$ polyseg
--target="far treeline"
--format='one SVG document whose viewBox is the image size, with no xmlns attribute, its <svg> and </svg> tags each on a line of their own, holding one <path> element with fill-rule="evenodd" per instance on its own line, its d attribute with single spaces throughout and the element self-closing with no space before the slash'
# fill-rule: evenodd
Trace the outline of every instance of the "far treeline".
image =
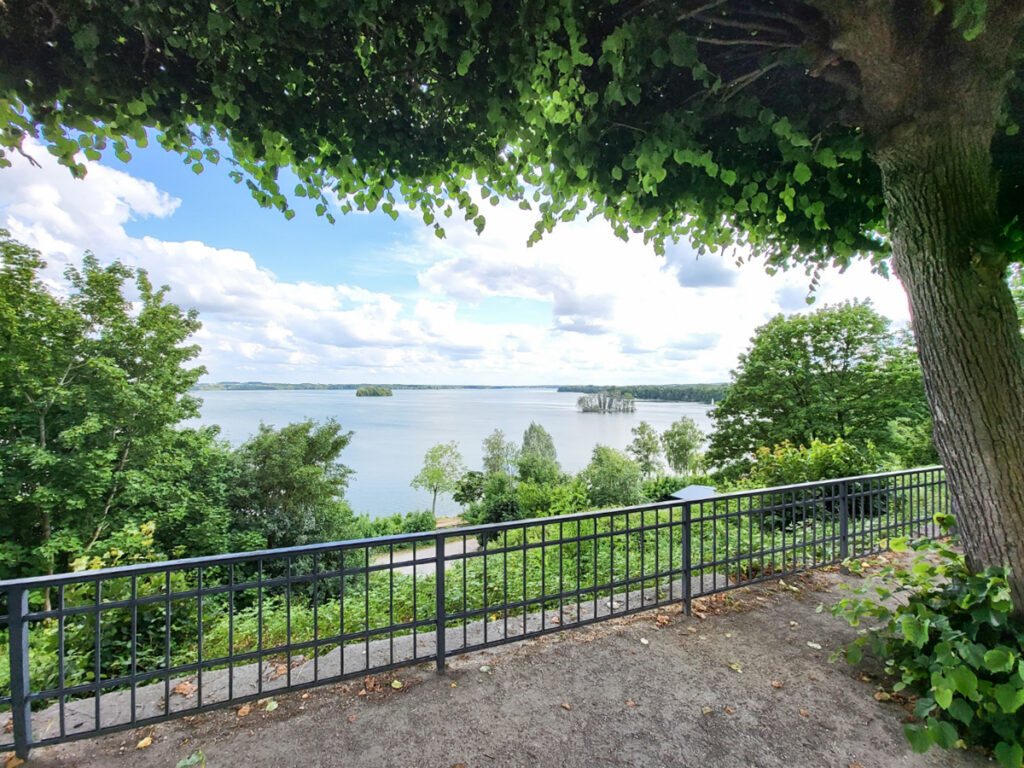
<svg viewBox="0 0 1024 768">
<path fill-rule="evenodd" d="M 673 385 L 650 385 L 602 386 L 584 385 L 562 386 L 558 387 L 558 392 L 569 392 L 587 394 L 605 393 L 622 398 L 628 396 L 642 400 L 655 400 L 679 402 L 694 402 L 713 404 L 723 399 L 727 393 L 729 385 L 725 383 L 713 383 L 709 384 Z"/>
<path fill-rule="evenodd" d="M 353 390 L 378 387 L 391 390 L 432 390 L 455 389 L 508 389 L 512 388 L 549 389 L 551 385 L 515 386 L 491 385 L 472 385 L 462 384 L 452 385 L 430 384 L 395 384 L 373 385 L 362 383 L 335 383 L 329 384 L 307 383 L 283 383 L 254 381 L 242 382 L 227 381 L 223 382 L 197 384 L 192 391 L 248 391 L 271 390 Z"/>
</svg>

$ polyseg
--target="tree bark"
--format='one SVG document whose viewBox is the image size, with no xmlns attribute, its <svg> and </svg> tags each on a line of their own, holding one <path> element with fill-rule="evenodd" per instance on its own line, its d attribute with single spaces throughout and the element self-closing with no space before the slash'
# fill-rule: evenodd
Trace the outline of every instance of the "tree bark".
<svg viewBox="0 0 1024 768">
<path fill-rule="evenodd" d="M 969 567 L 976 571 L 990 565 L 1011 567 L 1010 582 L 1017 621 L 1024 621 L 1024 342 L 1006 279 L 1007 256 L 996 247 L 998 179 L 992 167 L 990 148 L 995 122 L 969 115 L 959 119 L 954 111 L 946 121 L 924 120 L 891 133 L 873 155 L 882 171 L 895 270 L 907 291 L 927 394 L 933 416 L 935 443 L 944 464 Z"/>
</svg>

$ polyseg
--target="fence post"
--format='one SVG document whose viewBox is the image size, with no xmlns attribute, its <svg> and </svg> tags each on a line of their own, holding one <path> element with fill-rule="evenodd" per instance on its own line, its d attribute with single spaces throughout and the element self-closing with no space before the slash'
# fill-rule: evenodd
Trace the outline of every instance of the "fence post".
<svg viewBox="0 0 1024 768">
<path fill-rule="evenodd" d="M 29 609 L 28 598 L 28 590 L 18 585 L 7 589 L 8 599 L 9 654 L 11 684 L 13 733 L 16 757 L 26 761 L 28 757 L 32 738 L 31 727 L 31 704 L 28 698 L 30 687 L 29 656 L 29 627 L 26 617 Z"/>
<path fill-rule="evenodd" d="M 435 538 L 435 587 L 436 609 L 436 638 L 435 645 L 437 670 L 438 674 L 443 674 L 445 670 L 446 658 L 445 635 L 446 625 L 445 584 L 445 534 L 438 534 Z"/>
<path fill-rule="evenodd" d="M 685 502 L 682 506 L 682 572 L 683 610 L 685 615 L 691 615 L 692 591 L 692 586 L 691 517 L 691 502 Z"/>
<path fill-rule="evenodd" d="M 849 513 L 848 484 L 844 482 L 840 485 L 839 492 L 840 516 L 840 559 L 843 563 L 849 556 Z M 842 566 L 841 570 L 845 573 L 846 567 Z"/>
</svg>

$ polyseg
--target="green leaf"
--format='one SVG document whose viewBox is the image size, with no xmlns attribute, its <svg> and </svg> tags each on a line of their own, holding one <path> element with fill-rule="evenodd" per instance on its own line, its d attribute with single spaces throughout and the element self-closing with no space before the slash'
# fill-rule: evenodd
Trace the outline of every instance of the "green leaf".
<svg viewBox="0 0 1024 768">
<path fill-rule="evenodd" d="M 736 183 L 737 179 L 737 175 L 735 171 L 731 170 L 724 170 L 718 175 L 722 182 L 728 186 L 731 186 Z"/>
<path fill-rule="evenodd" d="M 957 692 L 969 699 L 973 699 L 977 693 L 978 679 L 974 672 L 964 666 L 956 666 L 946 672 L 947 677 L 952 681 Z"/>
<path fill-rule="evenodd" d="M 795 166 L 793 173 L 793 177 L 796 182 L 800 184 L 804 184 L 812 178 L 812 173 L 809 167 L 805 163 L 801 162 Z"/>
<path fill-rule="evenodd" d="M 903 634 L 907 641 L 916 647 L 921 649 L 928 638 L 928 632 L 924 625 L 914 616 L 903 616 L 900 621 L 900 627 Z"/>
<path fill-rule="evenodd" d="M 962 698 L 956 697 L 948 708 L 948 710 L 951 716 L 962 722 L 966 725 L 970 725 L 975 715 L 974 709 Z"/>
<path fill-rule="evenodd" d="M 938 746 L 944 749 L 950 749 L 959 737 L 954 726 L 950 723 L 930 716 L 927 721 L 927 727 L 928 731 Z"/>
<path fill-rule="evenodd" d="M 917 725 L 905 723 L 903 727 L 905 735 L 911 745 L 913 751 L 917 753 L 923 753 L 928 751 L 934 742 L 934 737 L 928 730 Z"/>
<path fill-rule="evenodd" d="M 952 689 L 943 686 L 933 688 L 933 695 L 936 703 L 943 709 L 948 709 L 952 701 L 953 695 Z"/>
<path fill-rule="evenodd" d="M 1002 683 L 995 686 L 993 690 L 993 694 L 1003 712 L 1010 714 L 1015 713 L 1024 703 L 1024 687 L 1010 683 Z"/>
<path fill-rule="evenodd" d="M 994 753 L 997 760 L 1002 768 L 1020 768 L 1024 762 L 1024 747 L 1019 743 L 1012 744 L 1005 742 L 1001 742 L 994 748 Z"/>
<path fill-rule="evenodd" d="M 1000 647 L 986 651 L 984 655 L 984 665 L 989 671 L 996 672 L 1003 672 L 1011 670 L 1015 661 L 1012 654 L 1007 648 Z"/>
</svg>

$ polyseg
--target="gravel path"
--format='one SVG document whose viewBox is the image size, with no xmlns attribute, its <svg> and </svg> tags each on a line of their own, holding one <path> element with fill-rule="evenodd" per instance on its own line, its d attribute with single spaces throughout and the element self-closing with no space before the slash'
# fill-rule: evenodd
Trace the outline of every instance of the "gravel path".
<svg viewBox="0 0 1024 768">
<path fill-rule="evenodd" d="M 991 766 L 991 762 L 977 753 L 936 751 L 913 755 L 901 731 L 907 711 L 896 702 L 876 702 L 877 670 L 829 662 L 828 656 L 854 632 L 817 606 L 840 599 L 839 573 L 818 574 L 784 585 L 774 584 L 695 602 L 695 616 L 685 617 L 675 608 L 650 612 L 453 659 L 445 676 L 425 665 L 348 683 L 275 697 L 276 708 L 255 705 L 243 714 L 235 708 L 128 732 L 34 751 L 29 766 L 170 768 L 200 748 L 210 768 L 273 766 L 441 766 L 553 766 L 564 767 L 623 766 L 698 768 L 883 768 Z M 135 744 L 149 737 L 149 745 L 139 750 Z"/>
</svg>

